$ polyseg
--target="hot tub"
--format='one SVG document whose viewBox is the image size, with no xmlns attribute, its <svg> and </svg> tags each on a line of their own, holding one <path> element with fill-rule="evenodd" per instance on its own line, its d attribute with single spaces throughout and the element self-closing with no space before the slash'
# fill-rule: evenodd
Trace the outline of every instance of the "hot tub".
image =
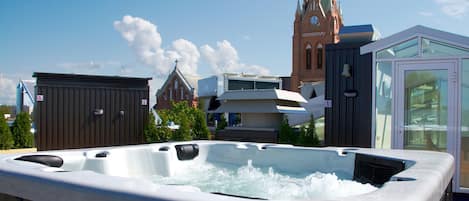
<svg viewBox="0 0 469 201">
<path fill-rule="evenodd" d="M 447 153 L 420 151 L 386 150 L 330 147 L 322 148 L 307 148 L 284 145 L 237 142 L 207 141 L 192 141 L 128 146 L 39 152 L 31 154 L 20 154 L 0 155 L 0 194 L 30 200 L 62 200 L 66 201 L 83 200 L 87 201 L 128 200 L 245 200 L 259 199 L 280 200 L 339 200 L 356 201 L 360 200 L 405 201 L 437 201 L 449 195 L 454 166 L 454 158 Z"/>
</svg>

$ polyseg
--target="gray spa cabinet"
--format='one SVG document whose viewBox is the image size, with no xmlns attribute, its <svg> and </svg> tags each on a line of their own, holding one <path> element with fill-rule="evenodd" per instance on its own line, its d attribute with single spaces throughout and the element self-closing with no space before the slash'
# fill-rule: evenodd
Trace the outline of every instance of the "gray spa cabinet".
<svg viewBox="0 0 469 201">
<path fill-rule="evenodd" d="M 42 201 L 120 201 L 143 200 L 222 200 L 227 201 L 260 199 L 283 200 L 329 200 L 364 201 L 435 201 L 451 199 L 451 186 L 455 165 L 454 158 L 449 154 L 440 152 L 327 147 L 323 148 L 308 148 L 285 145 L 215 141 L 189 141 L 127 146 L 40 152 L 27 154 L 16 154 L 0 155 L 0 198 L 5 197 Z M 362 194 L 341 185 L 355 185 L 361 188 L 373 189 Z M 238 180 L 249 181 L 240 190 L 236 191 Z M 219 187 L 224 182 L 228 182 L 228 187 L 223 189 L 211 189 L 206 186 Z M 203 181 L 216 182 L 200 185 L 197 181 L 199 175 Z M 337 188 L 317 192 L 320 186 Z M 210 167 L 206 173 L 199 173 L 201 167 Z M 332 178 L 333 185 L 319 182 Z M 347 195 L 339 195 L 341 190 L 350 191 Z M 208 176 L 216 173 L 215 178 L 223 178 L 219 181 Z M 265 192 L 277 193 L 277 197 L 267 195 Z M 291 192 L 292 197 L 281 197 Z M 284 190 L 291 187 L 297 190 Z M 272 188 L 264 192 L 263 188 Z M 267 177 L 258 179 L 259 175 Z M 266 182 L 261 185 L 256 183 Z"/>
</svg>

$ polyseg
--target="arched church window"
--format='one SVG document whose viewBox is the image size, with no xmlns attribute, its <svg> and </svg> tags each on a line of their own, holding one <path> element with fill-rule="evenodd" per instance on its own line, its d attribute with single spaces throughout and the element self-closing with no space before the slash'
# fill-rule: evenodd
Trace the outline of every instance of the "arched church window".
<svg viewBox="0 0 469 201">
<path fill-rule="evenodd" d="M 312 61 L 311 55 L 312 53 L 311 48 L 312 50 L 311 45 L 308 44 L 306 48 L 305 54 L 306 62 L 306 69 L 311 69 Z"/>
<path fill-rule="evenodd" d="M 316 50 L 317 56 L 317 67 L 318 69 L 322 69 L 323 65 L 323 48 L 322 44 L 318 44 L 317 47 L 317 52 Z"/>
</svg>

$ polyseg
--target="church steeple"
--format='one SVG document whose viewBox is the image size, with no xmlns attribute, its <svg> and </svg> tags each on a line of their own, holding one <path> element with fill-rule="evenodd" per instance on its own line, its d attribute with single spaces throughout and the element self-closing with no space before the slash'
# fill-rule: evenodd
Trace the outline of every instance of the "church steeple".
<svg viewBox="0 0 469 201">
<path fill-rule="evenodd" d="M 325 64 L 325 48 L 327 44 L 337 43 L 339 40 L 338 35 L 340 27 L 343 25 L 341 12 L 336 0 L 297 0 L 297 8 L 295 14 L 294 28 L 292 48 L 292 59 L 291 90 L 298 91 L 299 89 L 300 83 L 308 83 L 322 81 L 325 79 L 325 71 L 327 67 Z"/>
<path fill-rule="evenodd" d="M 296 17 L 297 16 L 301 16 L 302 14 L 302 10 L 300 2 L 300 0 L 298 0 L 297 3 Z"/>
</svg>

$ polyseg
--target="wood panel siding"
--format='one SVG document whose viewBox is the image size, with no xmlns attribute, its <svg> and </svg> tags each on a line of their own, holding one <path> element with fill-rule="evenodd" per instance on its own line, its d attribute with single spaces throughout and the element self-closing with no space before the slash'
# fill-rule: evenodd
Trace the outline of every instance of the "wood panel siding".
<svg viewBox="0 0 469 201">
<path fill-rule="evenodd" d="M 37 78 L 36 94 L 44 96 L 44 101 L 36 102 L 34 121 L 36 125 L 36 145 L 39 151 L 48 150 L 82 148 L 136 144 L 144 142 L 143 129 L 148 119 L 149 103 L 149 95 L 148 78 L 135 78 L 131 79 L 118 77 L 94 76 L 86 77 L 81 76 L 76 77 L 68 75 L 34 73 Z M 94 115 L 95 109 L 103 109 L 103 115 Z M 142 105 L 142 99 L 147 99 L 147 105 Z M 110 80 L 116 82 L 114 86 Z M 122 110 L 125 115 L 120 115 Z"/>
<path fill-rule="evenodd" d="M 325 100 L 332 100 L 332 108 L 325 108 L 325 146 L 344 146 L 371 147 L 372 91 L 372 54 L 360 55 L 360 47 L 366 43 L 350 43 L 341 44 L 326 46 L 326 86 Z M 351 77 L 346 77 L 342 76 L 343 68 L 344 64 L 350 64 L 350 69 Z M 350 90 L 357 91 L 357 97 L 346 97 L 343 93 Z"/>
</svg>

